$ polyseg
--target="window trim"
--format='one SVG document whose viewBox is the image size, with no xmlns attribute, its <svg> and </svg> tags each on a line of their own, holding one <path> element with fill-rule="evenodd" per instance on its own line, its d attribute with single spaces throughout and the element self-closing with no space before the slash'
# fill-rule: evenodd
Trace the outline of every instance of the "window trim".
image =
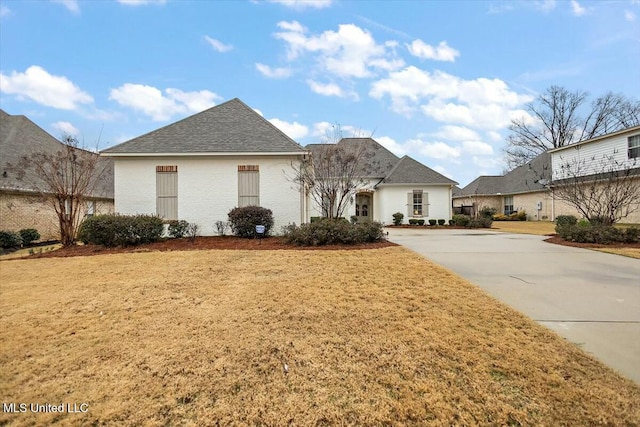
<svg viewBox="0 0 640 427">
<path fill-rule="evenodd" d="M 640 159 L 640 134 L 636 135 L 632 135 L 627 138 L 627 155 L 628 159 Z"/>
</svg>

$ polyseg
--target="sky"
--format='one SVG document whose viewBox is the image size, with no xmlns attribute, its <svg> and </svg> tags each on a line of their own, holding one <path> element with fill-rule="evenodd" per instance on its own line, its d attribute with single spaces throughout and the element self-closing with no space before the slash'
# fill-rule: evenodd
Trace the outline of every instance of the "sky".
<svg viewBox="0 0 640 427">
<path fill-rule="evenodd" d="M 510 121 L 515 118 L 531 119 L 525 106 L 552 85 L 589 92 L 593 98 L 610 91 L 640 100 L 640 0 L 446 1 L 235 0 L 229 1 L 150 0 L 0 0 L 0 107 L 9 114 L 26 116 L 56 138 L 73 134 L 84 145 L 102 150 L 237 97 L 302 145 L 330 141 L 338 128 L 343 136 L 372 137 L 398 156 L 408 155 L 464 186 L 480 175 L 499 175 L 505 171 L 504 151 Z"/>
</svg>

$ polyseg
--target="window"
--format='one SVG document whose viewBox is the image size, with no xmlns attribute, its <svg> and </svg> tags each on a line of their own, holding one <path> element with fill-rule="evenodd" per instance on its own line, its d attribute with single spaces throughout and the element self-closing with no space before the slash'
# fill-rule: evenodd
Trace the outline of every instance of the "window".
<svg viewBox="0 0 640 427">
<path fill-rule="evenodd" d="M 631 159 L 640 158 L 640 135 L 635 135 L 628 138 L 628 158 Z"/>
<path fill-rule="evenodd" d="M 504 199 L 504 213 L 505 215 L 509 215 L 514 212 L 513 205 L 513 196 L 505 196 Z"/>
<path fill-rule="evenodd" d="M 178 220 L 178 206 L 177 189 L 178 185 L 177 166 L 157 166 L 156 171 L 157 215 L 162 218 L 168 220 Z"/>
<path fill-rule="evenodd" d="M 259 165 L 238 165 L 238 207 L 251 206 L 260 206 L 259 193 Z"/>
<path fill-rule="evenodd" d="M 89 217 L 93 216 L 95 214 L 96 202 L 94 201 L 87 201 L 86 206 L 86 216 Z"/>
<path fill-rule="evenodd" d="M 408 200 L 407 202 L 408 208 L 408 217 L 424 217 L 428 216 L 428 194 L 422 190 L 414 190 L 407 195 Z"/>
</svg>

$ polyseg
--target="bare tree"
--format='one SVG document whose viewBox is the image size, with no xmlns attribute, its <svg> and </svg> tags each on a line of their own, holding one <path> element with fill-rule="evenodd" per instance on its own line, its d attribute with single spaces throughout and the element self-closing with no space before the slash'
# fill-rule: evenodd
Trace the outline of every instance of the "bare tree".
<svg viewBox="0 0 640 427">
<path fill-rule="evenodd" d="M 587 105 L 588 93 L 584 91 L 572 92 L 560 86 L 551 86 L 534 101 L 526 106 L 526 110 L 533 119 L 521 118 L 513 119 L 509 128 L 511 132 L 507 139 L 506 158 L 509 168 L 513 169 L 528 162 L 546 150 L 565 146 L 583 140 L 588 139 L 640 124 L 640 101 L 630 99 L 621 94 L 609 92 L 593 101 L 589 109 Z"/>
<path fill-rule="evenodd" d="M 588 161 L 584 159 L 568 161 L 562 163 L 559 170 L 554 170 L 554 178 L 550 185 L 554 196 L 575 208 L 586 218 L 592 222 L 601 222 L 605 224 L 613 224 L 626 217 L 633 212 L 640 210 L 640 168 L 635 161 L 620 162 L 610 155 L 604 155 L 598 159 L 594 157 Z"/>
<path fill-rule="evenodd" d="M 304 189 L 305 194 L 309 194 L 323 216 L 327 218 L 339 218 L 343 216 L 346 209 L 353 200 L 356 191 L 364 186 L 364 165 L 366 144 L 361 143 L 347 144 L 342 141 L 342 132 L 338 124 L 333 129 L 333 134 L 329 135 L 324 143 L 316 145 L 313 149 L 310 158 L 298 165 L 293 165 L 294 173 L 292 180 Z"/>
<path fill-rule="evenodd" d="M 20 178 L 24 179 L 26 170 L 33 170 L 30 183 L 53 209 L 58 217 L 60 232 L 60 239 L 63 246 L 69 246 L 75 244 L 77 231 L 81 220 L 86 210 L 86 202 L 93 193 L 106 168 L 106 164 L 101 164 L 97 153 L 80 148 L 77 138 L 69 136 L 63 136 L 59 151 L 53 152 L 38 152 L 28 157 L 24 156 L 17 165 L 21 171 Z"/>
</svg>

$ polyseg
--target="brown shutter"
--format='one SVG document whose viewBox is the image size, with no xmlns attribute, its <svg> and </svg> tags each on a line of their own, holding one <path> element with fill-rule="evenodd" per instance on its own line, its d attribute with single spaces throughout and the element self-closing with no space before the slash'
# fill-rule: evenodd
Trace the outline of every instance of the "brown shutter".
<svg viewBox="0 0 640 427">
<path fill-rule="evenodd" d="M 407 195 L 407 217 L 409 218 L 413 216 L 413 192 L 409 192 Z"/>
<path fill-rule="evenodd" d="M 428 202 L 429 197 L 427 196 L 429 196 L 428 192 L 423 191 L 422 194 L 422 211 L 423 217 L 428 217 L 429 215 L 429 200 Z"/>
<path fill-rule="evenodd" d="M 157 166 L 156 171 L 156 187 L 157 201 L 156 212 L 158 216 L 168 220 L 174 220 L 178 219 L 178 206 L 177 193 L 178 189 L 177 172 L 177 166 Z"/>
</svg>

